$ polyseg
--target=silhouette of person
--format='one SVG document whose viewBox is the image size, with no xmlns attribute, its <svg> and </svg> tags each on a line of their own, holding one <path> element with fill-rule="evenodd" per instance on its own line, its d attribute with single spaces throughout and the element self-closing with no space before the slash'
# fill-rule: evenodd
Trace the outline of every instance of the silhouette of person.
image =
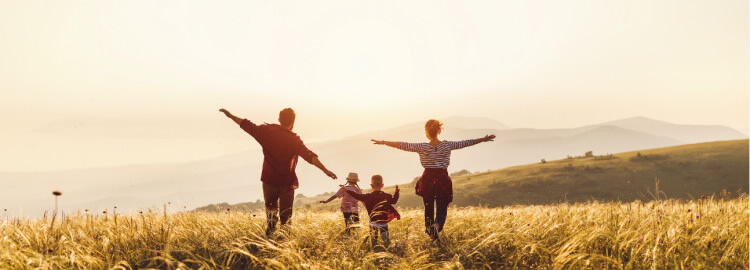
<svg viewBox="0 0 750 270">
<path fill-rule="evenodd" d="M 279 124 L 266 124 L 258 125 L 246 119 L 237 117 L 224 109 L 219 110 L 239 125 L 244 131 L 248 133 L 261 145 L 264 156 L 263 167 L 261 177 L 268 224 L 266 233 L 269 237 L 276 229 L 276 225 L 279 219 L 282 225 L 291 224 L 291 219 L 293 212 L 294 192 L 299 186 L 298 178 L 295 171 L 297 163 L 299 157 L 318 168 L 331 178 L 336 179 L 336 175 L 325 167 L 316 154 L 307 148 L 299 136 L 292 131 L 296 116 L 294 111 L 290 108 L 285 108 L 279 112 Z"/>
<path fill-rule="evenodd" d="M 453 197 L 452 181 L 448 173 L 447 168 L 450 163 L 450 157 L 451 151 L 474 145 L 483 142 L 493 141 L 496 135 L 486 135 L 485 137 L 460 141 L 442 141 L 438 139 L 438 135 L 443 131 L 443 123 L 438 120 L 431 119 L 425 123 L 425 132 L 426 136 L 430 141 L 426 143 L 417 143 L 395 142 L 371 139 L 376 144 L 380 144 L 389 146 L 406 151 L 418 153 L 424 170 L 423 174 L 418 180 L 416 184 L 416 194 L 422 197 L 425 208 L 425 232 L 434 240 L 439 240 L 439 233 L 443 230 L 447 217 L 447 208 Z"/>
</svg>

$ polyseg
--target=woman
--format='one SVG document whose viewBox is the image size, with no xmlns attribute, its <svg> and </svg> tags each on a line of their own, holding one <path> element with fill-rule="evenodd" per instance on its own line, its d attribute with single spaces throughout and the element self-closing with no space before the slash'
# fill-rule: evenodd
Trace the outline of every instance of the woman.
<svg viewBox="0 0 750 270">
<path fill-rule="evenodd" d="M 493 141 L 496 135 L 488 135 L 482 138 L 459 141 L 442 141 L 437 138 L 442 131 L 443 122 L 432 119 L 426 122 L 425 127 L 426 136 L 430 141 L 427 143 L 416 143 L 394 142 L 373 139 L 374 144 L 382 144 L 406 151 L 415 152 L 419 154 L 421 164 L 425 169 L 421 177 L 416 184 L 416 194 L 422 197 L 425 207 L 425 219 L 426 233 L 434 240 L 438 240 L 446 221 L 448 204 L 453 200 L 452 181 L 447 170 L 450 163 L 450 157 L 451 151 L 484 142 Z"/>
</svg>

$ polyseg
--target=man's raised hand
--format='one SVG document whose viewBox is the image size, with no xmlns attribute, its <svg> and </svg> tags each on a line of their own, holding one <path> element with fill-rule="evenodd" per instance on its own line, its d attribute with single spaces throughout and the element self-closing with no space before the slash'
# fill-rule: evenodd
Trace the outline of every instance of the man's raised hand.
<svg viewBox="0 0 750 270">
<path fill-rule="evenodd" d="M 325 174 L 334 180 L 338 178 L 337 177 L 332 171 L 328 170 L 327 171 L 326 169 Z"/>
<path fill-rule="evenodd" d="M 227 110 L 222 108 L 223 109 L 218 110 L 223 113 L 228 117 L 231 117 L 232 114 L 228 111 Z"/>
</svg>

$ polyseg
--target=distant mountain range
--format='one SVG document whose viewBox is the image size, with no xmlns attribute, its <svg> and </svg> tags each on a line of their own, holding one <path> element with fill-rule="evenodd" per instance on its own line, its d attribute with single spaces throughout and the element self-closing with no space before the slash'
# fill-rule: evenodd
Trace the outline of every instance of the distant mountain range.
<svg viewBox="0 0 750 270">
<path fill-rule="evenodd" d="M 6 186 L 0 194 L 0 208 L 7 208 L 12 214 L 39 215 L 53 206 L 52 190 L 58 189 L 64 192 L 60 200 L 62 208 L 69 212 L 84 209 L 95 211 L 116 206 L 122 211 L 167 206 L 172 212 L 220 202 L 237 203 L 262 199 L 259 178 L 262 160 L 261 151 L 249 151 L 200 161 L 169 164 L 157 164 L 35 173 L 0 173 L 0 179 Z M 711 141 L 743 139 L 748 135 L 727 127 L 703 125 L 679 125 L 642 117 L 637 117 L 568 129 L 548 129 L 510 128 L 500 122 L 486 118 L 452 117 L 444 119 L 446 129 L 440 138 L 447 140 L 460 140 L 479 137 L 489 134 L 497 135 L 496 141 L 454 151 L 449 171 L 453 172 L 465 169 L 474 172 L 538 162 L 542 159 L 550 160 L 579 155 L 592 150 L 596 155 Z M 333 141 L 307 145 L 320 156 L 322 161 L 342 179 L 351 171 L 358 172 L 365 181 L 373 174 L 382 174 L 387 184 L 409 183 L 422 171 L 417 155 L 384 146 L 373 145 L 369 140 L 373 138 L 393 141 L 424 142 L 424 122 L 406 124 L 390 129 L 364 133 Z M 301 185 L 298 193 L 309 196 L 335 190 L 343 180 L 333 181 L 312 166 L 303 162 L 297 167 Z"/>
</svg>

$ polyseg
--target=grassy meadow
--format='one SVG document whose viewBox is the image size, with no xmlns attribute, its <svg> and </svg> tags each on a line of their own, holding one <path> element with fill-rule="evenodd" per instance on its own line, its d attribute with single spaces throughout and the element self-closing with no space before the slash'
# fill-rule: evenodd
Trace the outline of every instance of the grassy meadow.
<svg viewBox="0 0 750 270">
<path fill-rule="evenodd" d="M 750 219 L 749 198 L 744 196 L 735 199 L 657 200 L 649 202 L 613 203 L 597 202 L 494 208 L 471 207 L 450 209 L 447 224 L 440 243 L 433 243 L 424 232 L 421 210 L 402 210 L 403 219 L 390 222 L 392 244 L 388 248 L 371 247 L 367 239 L 367 228 L 360 228 L 353 236 L 345 236 L 341 214 L 333 211 L 303 210 L 295 213 L 293 226 L 284 228 L 270 239 L 264 237 L 265 217 L 248 212 L 188 212 L 166 215 L 154 213 L 125 216 L 70 216 L 53 221 L 5 219 L 0 225 L 0 269 L 263 269 L 509 269 L 524 268 L 547 269 L 745 269 L 749 261 L 748 223 Z"/>
</svg>

